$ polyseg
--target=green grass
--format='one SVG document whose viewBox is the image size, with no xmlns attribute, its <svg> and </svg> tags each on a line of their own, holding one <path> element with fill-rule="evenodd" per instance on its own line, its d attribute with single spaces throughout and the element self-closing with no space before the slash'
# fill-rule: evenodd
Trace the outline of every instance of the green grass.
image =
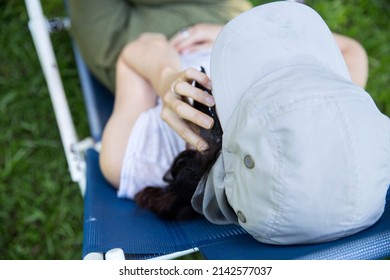
<svg viewBox="0 0 390 280">
<path fill-rule="evenodd" d="M 0 138 L 0 258 L 9 259 L 80 259 L 82 239 L 82 199 L 77 185 L 72 182 L 68 173 L 65 159 L 47 89 L 27 25 L 27 16 L 23 1 L 1 1 L 0 6 L 0 37 L 3 47 L 0 53 L 0 125 L 1 129 Z M 69 95 L 71 107 L 75 113 L 75 119 L 83 121 L 78 126 L 81 136 L 86 127 L 85 118 L 77 82 L 77 77 L 71 57 L 71 51 L 66 34 L 53 36 L 55 46 L 58 52 L 58 59 Z M 42 1 L 48 14 L 61 15 L 62 6 L 59 1 Z"/>
<path fill-rule="evenodd" d="M 83 202 L 77 185 L 72 183 L 68 171 L 48 92 L 27 26 L 27 16 L 23 1 L 0 1 L 0 39 L 2 43 L 0 54 L 0 213 L 0 259 L 80 259 L 82 242 L 82 214 Z M 388 87 L 390 80 L 390 27 L 389 23 L 390 3 L 386 0 L 359 0 L 343 1 L 307 0 L 306 2 L 321 14 L 333 30 L 354 37 L 360 41 L 366 49 L 369 56 L 370 74 L 367 88 L 382 111 L 390 116 L 390 97 Z M 63 80 L 80 137 L 87 136 L 86 118 L 74 64 L 70 45 L 66 34 L 54 34 L 52 38 Z M 62 0 L 44 0 L 42 3 L 47 16 L 63 16 Z M 252 0 L 256 4 L 268 2 Z"/>
</svg>

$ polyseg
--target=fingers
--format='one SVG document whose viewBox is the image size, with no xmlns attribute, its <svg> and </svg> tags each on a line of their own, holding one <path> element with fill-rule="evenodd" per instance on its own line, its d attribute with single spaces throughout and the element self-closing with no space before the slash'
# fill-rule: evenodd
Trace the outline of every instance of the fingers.
<svg viewBox="0 0 390 280">
<path fill-rule="evenodd" d="M 207 89 L 212 90 L 212 86 L 210 78 L 204 73 L 192 68 L 189 68 L 183 72 L 182 78 L 174 81 L 171 87 L 172 92 L 184 97 L 191 98 L 203 104 L 211 107 L 215 105 L 215 102 L 213 97 L 207 93 L 189 84 L 195 81 L 197 82 Z"/>
<path fill-rule="evenodd" d="M 202 85 L 206 88 L 211 90 L 211 81 L 207 75 L 192 68 L 190 68 L 178 74 L 171 84 L 170 88 L 163 97 L 163 109 L 161 115 L 162 119 L 186 141 L 190 145 L 201 151 L 207 148 L 207 142 L 198 135 L 189 125 L 195 125 L 209 130 L 214 124 L 213 118 L 192 107 L 192 106 L 184 101 L 190 98 L 210 107 L 215 105 L 214 98 L 205 91 L 195 87 L 189 84 L 195 81 Z"/>
<path fill-rule="evenodd" d="M 217 36 L 222 28 L 222 25 L 214 24 L 209 24 L 201 23 L 195 25 L 191 27 L 185 28 L 180 31 L 171 38 L 170 42 L 175 48 L 179 53 L 187 53 L 195 51 L 195 50 L 207 48 L 211 47 Z"/>
<path fill-rule="evenodd" d="M 205 41 L 205 42 L 189 45 L 179 49 L 177 48 L 175 49 L 179 52 L 177 53 L 184 54 L 192 53 L 194 52 L 205 49 L 209 49 L 212 48 L 213 44 L 211 41 Z"/>
<path fill-rule="evenodd" d="M 200 33 L 195 33 L 187 38 L 180 36 L 179 35 L 179 39 L 178 39 L 176 44 L 173 44 L 173 45 L 178 52 L 181 53 L 190 53 L 192 48 L 196 47 L 195 46 L 199 48 L 206 42 L 204 38 L 203 39 Z"/>
<path fill-rule="evenodd" d="M 189 121 L 202 127 L 208 129 L 212 127 L 213 123 L 213 119 L 205 114 L 197 110 L 183 101 L 183 97 L 188 100 L 190 98 L 198 102 L 210 107 L 215 105 L 215 100 L 210 94 L 200 89 L 189 84 L 189 82 L 195 81 L 202 85 L 206 88 L 211 90 L 211 81 L 206 74 L 191 68 L 190 68 L 183 72 L 183 77 L 181 80 L 177 80 L 172 86 L 171 91 L 165 95 L 164 100 L 165 104 L 169 104 L 169 106 L 179 117 Z"/>
<path fill-rule="evenodd" d="M 213 125 L 213 119 L 205 114 L 197 110 L 190 105 L 185 102 L 177 97 L 174 93 L 168 94 L 164 96 L 164 100 L 165 104 L 169 104 L 169 109 L 173 112 L 180 118 L 191 122 L 197 125 L 206 129 L 210 129 Z"/>
<path fill-rule="evenodd" d="M 207 149 L 208 145 L 206 141 L 193 131 L 185 121 L 179 118 L 178 117 L 175 113 L 171 111 L 166 108 L 165 107 L 162 111 L 161 116 L 164 121 L 174 130 L 175 130 L 184 141 L 194 147 L 199 151 L 203 151 Z"/>
<path fill-rule="evenodd" d="M 209 107 L 211 107 L 215 105 L 215 101 L 213 97 L 207 93 L 200 89 L 193 86 L 186 82 L 178 82 L 173 86 L 173 90 L 172 92 L 182 97 L 185 97 L 188 101 L 188 98 L 195 100 Z"/>
<path fill-rule="evenodd" d="M 170 42 L 175 48 L 178 52 L 183 54 L 192 52 L 197 50 L 211 47 L 216 35 L 214 35 L 215 31 L 213 30 L 215 29 L 214 25 L 198 24 L 189 28 L 184 28 L 171 38 Z"/>
<path fill-rule="evenodd" d="M 178 45 L 192 37 L 191 34 L 191 28 L 184 28 L 177 33 L 170 39 L 170 43 L 175 47 L 179 46 Z"/>
</svg>

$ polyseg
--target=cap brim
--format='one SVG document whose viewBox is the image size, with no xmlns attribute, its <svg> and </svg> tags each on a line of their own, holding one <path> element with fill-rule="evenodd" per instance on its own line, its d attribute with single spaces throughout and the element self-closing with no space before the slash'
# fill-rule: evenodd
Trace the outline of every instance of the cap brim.
<svg viewBox="0 0 390 280">
<path fill-rule="evenodd" d="M 297 65 L 318 65 L 341 76 L 350 81 L 349 73 L 339 49 L 328 27 L 321 17 L 312 9 L 305 5 L 287 1 L 280 1 L 258 6 L 240 15 L 232 20 L 223 28 L 214 45 L 211 57 L 211 76 L 213 83 L 213 93 L 215 97 L 219 116 L 223 129 L 227 124 L 229 118 L 247 90 L 255 83 L 269 74 L 280 69 Z"/>
</svg>

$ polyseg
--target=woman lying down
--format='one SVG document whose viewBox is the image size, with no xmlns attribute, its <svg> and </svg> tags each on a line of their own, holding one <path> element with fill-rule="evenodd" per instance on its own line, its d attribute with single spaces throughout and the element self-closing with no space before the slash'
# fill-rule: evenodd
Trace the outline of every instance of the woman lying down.
<svg viewBox="0 0 390 280">
<path fill-rule="evenodd" d="M 231 21 L 222 29 L 212 49 L 210 66 L 215 107 L 193 101 L 193 106 L 213 119 L 212 129 L 200 129 L 199 133 L 207 143 L 206 149 L 187 148 L 184 141 L 160 119 L 161 104 L 141 115 L 134 126 L 124 159 L 118 196 L 134 199 L 139 205 L 150 209 L 164 219 L 189 219 L 201 214 L 215 224 L 239 224 L 258 241 L 270 244 L 299 244 L 325 242 L 351 235 L 373 225 L 381 216 L 384 210 L 386 194 L 390 183 L 390 119 L 380 113 L 369 94 L 351 81 L 346 65 L 329 29 L 317 13 L 309 7 L 291 2 L 283 1 L 259 6 L 242 14 Z M 203 79 L 195 85 L 208 92 Z M 174 82 L 172 92 L 181 91 Z"/>
</svg>

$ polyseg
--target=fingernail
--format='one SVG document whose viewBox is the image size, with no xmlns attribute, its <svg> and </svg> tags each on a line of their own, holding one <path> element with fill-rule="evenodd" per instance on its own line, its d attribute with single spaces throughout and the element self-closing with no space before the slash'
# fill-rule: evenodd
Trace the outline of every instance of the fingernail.
<svg viewBox="0 0 390 280">
<path fill-rule="evenodd" d="M 203 151 L 207 149 L 208 149 L 208 147 L 207 143 L 203 143 L 203 142 L 199 144 L 198 149 L 199 151 Z"/>
<path fill-rule="evenodd" d="M 212 96 L 208 96 L 205 98 L 205 102 L 208 104 L 206 105 L 213 106 L 215 105 L 215 101 L 213 97 Z"/>
<path fill-rule="evenodd" d="M 202 120 L 204 121 L 203 122 L 205 126 L 207 129 L 211 128 L 212 124 L 213 124 L 213 120 L 211 120 L 206 118 Z"/>
</svg>

